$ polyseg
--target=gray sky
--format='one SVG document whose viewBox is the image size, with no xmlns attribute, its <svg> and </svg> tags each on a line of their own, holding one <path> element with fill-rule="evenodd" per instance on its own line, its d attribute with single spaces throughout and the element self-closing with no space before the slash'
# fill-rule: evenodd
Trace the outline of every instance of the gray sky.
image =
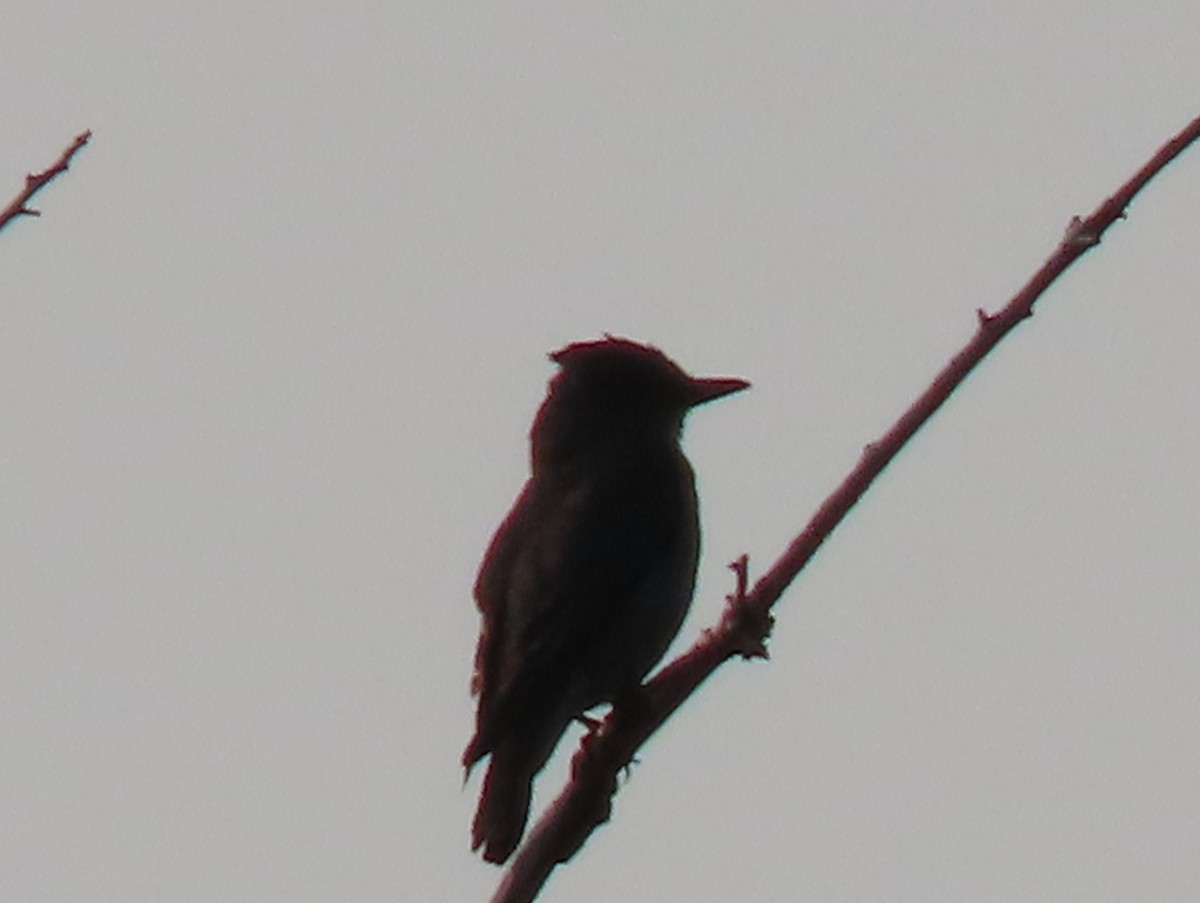
<svg viewBox="0 0 1200 903">
<path fill-rule="evenodd" d="M 1071 215 L 1088 212 L 1200 110 L 1200 8 L 1185 3 L 1064 2 L 845 4 L 66 3 L 43 0 L 0 13 L 0 199 L 88 126 L 96 138 L 28 218 L 0 234 L 0 379 L 6 410 L 0 448 L 0 896 L 17 902 L 485 900 L 500 875 L 466 849 L 478 777 L 463 791 L 458 761 L 473 718 L 466 687 L 477 622 L 469 591 L 483 547 L 526 474 L 526 430 L 552 370 L 545 352 L 607 330 L 656 343 L 694 372 L 751 378 L 754 390 L 696 413 L 686 443 L 700 477 L 706 538 L 701 587 L 681 644 L 714 620 L 731 582 L 724 563 L 747 551 L 756 574 L 974 327 L 974 308 L 1001 305 L 1051 251 Z M 1196 416 L 1200 392 L 1200 160 L 1195 149 L 1159 178 L 903 454 L 782 601 L 770 663 L 731 664 L 647 747 L 607 826 L 549 886 L 544 900 L 975 901 L 1193 901 L 1200 896 L 1200 574 Z M 562 780 L 562 755 L 541 781 L 543 803 Z"/>
</svg>

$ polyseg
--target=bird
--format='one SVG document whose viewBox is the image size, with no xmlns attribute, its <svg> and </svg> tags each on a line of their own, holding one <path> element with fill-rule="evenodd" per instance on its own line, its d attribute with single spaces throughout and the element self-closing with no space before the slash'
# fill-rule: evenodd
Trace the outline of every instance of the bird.
<svg viewBox="0 0 1200 903">
<path fill-rule="evenodd" d="M 694 473 L 679 444 L 685 415 L 694 407 L 750 387 L 742 378 L 693 378 L 656 347 L 606 334 L 602 339 L 572 342 L 549 356 L 558 367 L 530 430 L 531 475 L 487 547 L 473 591 L 481 622 L 471 689 L 478 698 L 475 730 L 461 758 L 466 774 L 485 756 L 490 757 L 472 827 L 472 849 L 494 864 L 505 863 L 521 840 L 528 818 L 532 783 L 571 723 L 599 703 L 614 703 L 636 690 L 677 634 L 691 603 L 698 563 L 700 532 Z"/>
</svg>

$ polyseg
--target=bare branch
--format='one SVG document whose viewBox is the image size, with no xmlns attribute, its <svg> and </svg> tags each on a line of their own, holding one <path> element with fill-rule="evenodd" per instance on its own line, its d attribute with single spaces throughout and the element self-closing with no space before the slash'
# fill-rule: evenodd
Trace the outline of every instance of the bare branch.
<svg viewBox="0 0 1200 903">
<path fill-rule="evenodd" d="M 768 572 L 746 594 L 746 564 L 743 559 L 733 565 L 738 577 L 738 590 L 729 597 L 720 625 L 706 632 L 690 650 L 664 668 L 644 686 L 636 699 L 618 704 L 598 728 L 587 736 L 573 758 L 571 781 L 531 831 L 493 897 L 491 903 L 527 903 L 535 897 L 555 866 L 574 855 L 592 832 L 609 817 L 619 775 L 645 741 L 717 667 L 733 656 L 754 657 L 765 655 L 765 641 L 771 629 L 770 609 L 830 534 L 910 438 L 933 415 L 985 356 L 1019 323 L 1032 315 L 1033 305 L 1061 273 L 1101 239 L 1106 230 L 1124 214 L 1133 197 L 1154 176 L 1200 136 L 1199 117 L 1166 144 L 1139 171 L 1086 218 L 1073 217 L 1057 248 L 1028 282 L 1005 306 L 992 315 L 978 309 L 976 333 L 885 434 L 865 447 L 857 465 L 820 507 Z"/>
<path fill-rule="evenodd" d="M 92 134 L 89 129 L 76 136 L 73 141 L 60 155 L 51 166 L 42 172 L 26 175 L 24 188 L 4 210 L 0 212 L 0 231 L 12 220 L 20 216 L 41 216 L 39 211 L 28 206 L 33 196 L 57 176 L 67 170 L 72 159 L 89 141 Z"/>
</svg>

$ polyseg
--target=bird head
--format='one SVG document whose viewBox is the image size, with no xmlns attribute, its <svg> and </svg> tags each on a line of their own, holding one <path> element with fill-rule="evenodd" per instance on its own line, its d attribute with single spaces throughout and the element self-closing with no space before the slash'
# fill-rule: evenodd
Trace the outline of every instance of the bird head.
<svg viewBox="0 0 1200 903">
<path fill-rule="evenodd" d="M 599 340 L 571 343 L 549 356 L 561 369 L 552 381 L 533 428 L 534 455 L 548 454 L 556 458 L 584 448 L 677 441 L 685 414 L 694 407 L 749 387 L 748 381 L 734 378 L 699 378 L 690 376 L 657 348 L 609 335 Z"/>
</svg>

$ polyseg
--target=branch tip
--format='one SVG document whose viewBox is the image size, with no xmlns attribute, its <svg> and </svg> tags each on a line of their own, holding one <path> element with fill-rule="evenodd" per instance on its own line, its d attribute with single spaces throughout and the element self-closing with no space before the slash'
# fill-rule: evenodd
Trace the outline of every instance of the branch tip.
<svg viewBox="0 0 1200 903">
<path fill-rule="evenodd" d="M 61 173 L 67 170 L 73 156 L 89 142 L 92 134 L 90 130 L 86 130 L 75 137 L 73 141 L 46 170 L 39 173 L 28 173 L 24 180 L 24 188 L 16 198 L 6 207 L 0 210 L 0 229 L 19 216 L 40 216 L 40 212 L 30 207 L 29 203 L 33 196 Z"/>
</svg>

